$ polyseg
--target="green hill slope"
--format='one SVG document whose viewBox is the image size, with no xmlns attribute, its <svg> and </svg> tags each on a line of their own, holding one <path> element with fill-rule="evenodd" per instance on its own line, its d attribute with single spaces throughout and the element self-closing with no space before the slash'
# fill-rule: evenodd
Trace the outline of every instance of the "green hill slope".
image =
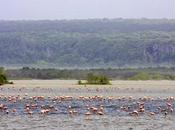
<svg viewBox="0 0 175 130">
<path fill-rule="evenodd" d="M 26 66 L 49 67 L 120 67 L 128 67 L 168 66 L 174 66 L 175 60 L 175 20 L 165 20 L 167 19 L 156 20 L 140 19 L 142 20 L 132 19 L 115 19 L 111 20 L 107 19 L 96 19 L 92 20 L 73 20 L 65 21 L 67 20 L 57 21 L 0 21 L 0 66 Z"/>
</svg>

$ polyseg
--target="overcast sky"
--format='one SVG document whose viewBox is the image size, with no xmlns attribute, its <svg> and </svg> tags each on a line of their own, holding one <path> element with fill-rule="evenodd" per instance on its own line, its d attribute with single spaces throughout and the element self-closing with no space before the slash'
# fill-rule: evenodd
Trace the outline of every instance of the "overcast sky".
<svg viewBox="0 0 175 130">
<path fill-rule="evenodd" d="M 175 0 L 0 0 L 0 19 L 3 20 L 27 20 L 31 19 L 35 20 L 42 19 L 76 19 L 99 18 L 171 18 L 169 19 L 174 18 L 175 20 Z"/>
</svg>

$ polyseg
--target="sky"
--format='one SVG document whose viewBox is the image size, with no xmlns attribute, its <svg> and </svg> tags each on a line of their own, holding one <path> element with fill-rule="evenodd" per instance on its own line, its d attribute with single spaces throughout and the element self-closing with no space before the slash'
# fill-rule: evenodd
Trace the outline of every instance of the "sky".
<svg viewBox="0 0 175 130">
<path fill-rule="evenodd" d="M 101 18 L 157 18 L 162 18 L 175 19 L 175 0 L 0 0 L 0 20 L 39 20 L 48 19 L 52 20 L 59 19 L 57 20 L 64 19 L 78 19 Z"/>
</svg>

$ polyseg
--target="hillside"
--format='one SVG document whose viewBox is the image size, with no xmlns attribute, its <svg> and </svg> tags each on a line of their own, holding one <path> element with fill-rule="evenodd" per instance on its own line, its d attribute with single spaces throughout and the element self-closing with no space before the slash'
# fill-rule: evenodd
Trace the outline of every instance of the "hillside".
<svg viewBox="0 0 175 130">
<path fill-rule="evenodd" d="M 161 67 L 159 66 L 172 67 L 175 63 L 175 20 L 160 19 L 160 20 L 139 19 L 141 20 L 133 19 L 93 19 L 91 20 L 81 20 L 41 21 L 0 21 L 0 66 L 18 67 L 19 66 L 48 67 L 64 68 L 91 67 L 155 67 Z"/>
</svg>

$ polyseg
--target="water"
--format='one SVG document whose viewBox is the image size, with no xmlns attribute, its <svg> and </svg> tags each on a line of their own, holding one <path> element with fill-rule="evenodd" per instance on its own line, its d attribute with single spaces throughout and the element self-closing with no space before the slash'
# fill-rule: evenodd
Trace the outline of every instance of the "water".
<svg viewBox="0 0 175 130">
<path fill-rule="evenodd" d="M 173 106 L 170 106 L 173 110 L 175 107 L 175 99 L 170 100 L 166 98 L 169 97 L 174 96 L 175 88 L 175 82 L 164 81 L 134 82 L 130 82 L 118 81 L 114 82 L 112 86 L 106 86 L 102 87 L 96 86 L 95 87 L 91 86 L 86 87 L 82 86 L 77 86 L 75 81 L 71 81 L 70 83 L 66 81 L 14 81 L 15 85 L 9 85 L 0 87 L 0 103 L 7 107 L 8 113 L 7 115 L 6 110 L 0 110 L 0 130 L 175 130 L 175 111 L 171 112 L 169 107 L 168 108 L 167 103 L 169 103 Z M 144 106 L 145 112 L 141 113 L 140 111 L 138 116 L 132 116 L 131 114 L 134 110 L 138 110 L 138 104 L 144 102 Z M 86 113 L 90 111 L 89 107 L 94 107 L 98 109 L 103 108 L 104 115 L 99 115 L 97 112 L 87 116 Z M 62 95 L 68 95 L 73 97 L 68 100 L 60 99 L 60 96 L 66 97 Z M 40 99 L 35 100 L 32 96 L 44 96 L 44 99 L 38 100 Z M 41 110 L 49 109 L 53 109 L 47 113 L 43 114 L 42 115 Z M 87 100 L 80 100 L 78 96 L 85 96 Z M 71 115 L 70 111 L 76 111 L 77 113 Z M 37 104 L 37 107 L 32 108 L 32 104 Z M 128 107 L 129 105 L 129 109 L 123 111 L 123 108 Z M 97 94 L 99 98 L 92 99 Z M 150 112 L 154 112 L 156 115 L 150 115 Z M 26 106 L 29 107 L 29 111 L 26 110 Z M 159 106 L 163 111 L 158 110 Z M 128 98 L 133 95 L 133 98 Z M 89 100 L 88 97 L 92 97 Z M 146 100 L 142 100 L 145 98 L 146 96 Z M 16 111 L 13 112 L 14 108 Z M 164 113 L 167 112 L 167 115 Z M 28 113 L 33 112 L 30 114 Z"/>
<path fill-rule="evenodd" d="M 174 130 L 175 126 L 174 124 L 175 118 L 175 112 L 170 112 L 169 108 L 167 104 L 172 105 L 171 108 L 175 108 L 175 103 L 174 99 L 159 99 L 161 98 L 153 99 L 149 99 L 142 98 L 138 99 L 124 98 L 110 98 L 95 96 L 89 98 L 85 98 L 63 97 L 65 96 L 57 97 L 35 97 L 23 96 L 25 97 L 17 96 L 7 97 L 3 95 L 0 100 L 0 104 L 4 105 L 6 109 L 0 109 L 0 116 L 1 114 L 0 123 L 0 129 L 5 130 L 41 130 L 55 129 L 63 130 L 67 129 L 78 130 L 108 130 L 106 129 L 115 130 L 170 130 Z M 89 111 L 91 107 L 99 108 L 103 106 L 104 115 L 99 115 L 96 111 L 90 115 L 85 115 L 85 113 Z M 132 116 L 129 114 L 138 109 L 139 104 L 141 104 L 144 103 L 145 112 L 140 112 L 138 116 Z M 44 109 L 51 109 L 48 113 L 44 114 L 40 112 Z M 27 106 L 33 113 L 29 115 L 26 110 Z M 74 114 L 70 114 L 70 111 L 77 111 L 78 113 Z M 149 112 L 154 112 L 155 114 L 154 116 L 150 116 Z M 126 111 L 121 108 L 125 107 L 130 107 Z M 32 107 L 32 104 L 37 104 L 37 107 Z M 161 112 L 157 109 L 159 106 L 162 110 Z M 13 112 L 14 108 L 18 111 Z M 165 117 L 165 111 L 168 113 Z M 8 115 L 6 112 L 8 109 Z"/>
<path fill-rule="evenodd" d="M 44 117 L 42 117 L 35 115 L 31 117 L 23 116 L 10 116 L 10 117 L 6 115 L 6 116 L 1 117 L 0 122 L 1 122 L 0 129 L 3 130 L 46 130 L 50 129 L 61 130 L 174 130 L 174 117 L 162 118 L 154 117 L 156 118 L 144 117 L 139 117 L 137 118 L 133 117 L 103 116 L 96 116 L 90 117 L 88 120 L 86 117 L 80 116 L 72 117 L 65 115 L 60 116 L 56 115 L 51 115 Z"/>
</svg>

